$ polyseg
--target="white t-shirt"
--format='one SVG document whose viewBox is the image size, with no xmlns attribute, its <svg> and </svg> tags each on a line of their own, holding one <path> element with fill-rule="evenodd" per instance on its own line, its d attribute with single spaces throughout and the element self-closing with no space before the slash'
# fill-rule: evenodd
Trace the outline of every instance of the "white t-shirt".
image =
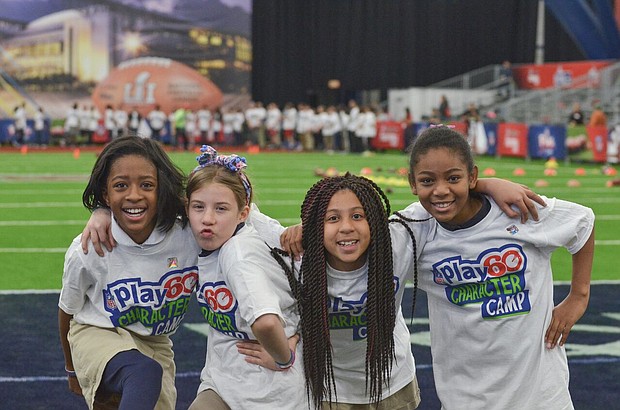
<svg viewBox="0 0 620 410">
<path fill-rule="evenodd" d="M 65 129 L 68 130 L 72 128 L 77 128 L 79 125 L 79 117 L 78 110 L 73 108 L 70 108 L 67 113 L 65 123 Z"/>
<path fill-rule="evenodd" d="M 310 108 L 304 108 L 306 109 L 299 110 L 298 113 L 296 127 L 296 132 L 301 134 L 313 131 L 312 130 L 312 123 L 314 116 L 314 111 Z"/>
<path fill-rule="evenodd" d="M 325 119 L 324 124 L 322 130 L 322 134 L 325 136 L 332 136 L 341 130 L 340 119 L 338 113 L 334 111 L 335 112 L 329 112 L 325 113 Z"/>
<path fill-rule="evenodd" d="M 590 236 L 594 223 L 594 215 L 591 209 L 562 200 L 544 198 L 548 207 L 538 209 L 539 221 L 528 220 L 524 225 L 506 216 L 492 200 L 490 212 L 474 226 L 454 231 L 446 230 L 433 220 L 422 256 L 419 261 L 420 287 L 427 292 L 428 300 L 434 375 L 438 396 L 445 410 L 462 409 L 573 409 L 567 383 L 569 378 L 565 348 L 545 349 L 544 335 L 551 319 L 553 307 L 553 280 L 550 261 L 552 251 L 561 246 L 573 254 L 580 250 Z"/>
<path fill-rule="evenodd" d="M 338 403 L 368 404 L 369 398 L 365 393 L 365 379 L 366 335 L 365 314 L 367 295 L 367 264 L 360 269 L 352 272 L 341 272 L 329 267 L 327 273 L 328 294 L 330 299 L 329 313 L 330 321 L 330 338 L 333 350 L 333 366 Z M 392 244 L 395 292 L 396 319 L 394 332 L 395 356 L 388 388 L 385 384 L 381 399 L 385 399 L 404 387 L 412 381 L 415 375 L 415 363 L 411 348 L 410 334 L 403 315 L 401 306 L 406 282 L 413 279 L 414 250 L 410 236 L 400 224 L 393 223 L 389 225 Z M 418 257 L 424 246 L 421 238 L 428 236 L 424 230 L 428 224 L 408 223 L 416 238 Z M 419 219 L 419 210 L 407 209 L 400 212 L 406 216 L 413 219 Z"/>
<path fill-rule="evenodd" d="M 366 338 L 365 313 L 367 290 L 367 264 L 358 270 L 350 272 L 340 272 L 328 266 L 327 270 L 330 326 L 330 338 L 333 350 L 332 361 L 338 402 L 360 404 L 368 404 L 369 398 L 365 393 L 365 376 Z M 410 383 L 415 375 L 415 364 L 411 349 L 410 334 L 403 316 L 401 307 L 406 281 L 413 279 L 414 257 L 414 247 L 408 232 L 399 223 L 389 223 L 392 244 L 395 290 L 395 300 L 396 318 L 394 334 L 395 353 L 389 387 L 385 384 L 381 400 L 388 397 Z M 257 227 L 263 238 L 273 245 L 279 243 L 279 234 L 285 229 L 274 220 L 260 213 L 252 213 L 252 224 Z M 411 222 L 407 224 L 414 234 L 416 241 L 416 250 L 418 258 L 424 246 L 424 240 L 427 236 L 428 223 Z M 420 219 L 429 217 L 425 210 L 412 205 L 399 212 L 410 219 Z"/>
<path fill-rule="evenodd" d="M 282 269 L 269 253 L 269 248 L 253 227 L 245 225 L 217 251 L 199 258 L 200 277 L 197 298 L 203 315 L 210 326 L 207 341 L 206 363 L 201 373 L 201 383 L 198 392 L 212 388 L 233 409 L 289 409 L 294 410 L 308 408 L 303 369 L 302 344 L 297 345 L 295 366 L 284 372 L 277 372 L 246 362 L 245 357 L 237 351 L 236 343 L 243 340 L 255 340 L 251 327 L 255 320 L 266 313 L 280 316 L 287 338 L 298 332 L 299 317 L 296 302 L 291 293 L 287 278 Z"/>
<path fill-rule="evenodd" d="M 353 106 L 348 113 L 349 119 L 347 123 L 347 127 L 350 132 L 355 132 L 358 126 L 358 117 L 360 113 L 360 110 L 358 106 Z"/>
<path fill-rule="evenodd" d="M 119 110 L 114 111 L 114 120 L 116 124 L 119 129 L 126 127 L 128 120 L 128 113 L 121 109 L 117 109 Z"/>
<path fill-rule="evenodd" d="M 89 118 L 88 129 L 91 131 L 96 131 L 98 127 L 101 116 L 100 113 L 94 108 L 89 111 Z"/>
<path fill-rule="evenodd" d="M 369 112 L 360 113 L 358 117 L 358 127 L 356 131 L 356 135 L 363 138 L 374 138 L 376 135 L 376 115 L 371 111 L 367 111 Z"/>
<path fill-rule="evenodd" d="M 23 130 L 26 128 L 27 122 L 27 118 L 26 110 L 21 106 L 19 106 L 15 112 L 14 114 L 15 118 L 15 128 L 19 130 Z"/>
<path fill-rule="evenodd" d="M 281 122 L 282 114 L 279 108 L 275 107 L 267 110 L 265 122 L 266 128 L 270 130 L 279 131 L 281 126 Z"/>
<path fill-rule="evenodd" d="M 34 129 L 38 131 L 40 131 L 44 129 L 45 125 L 45 118 L 43 112 L 37 110 L 34 115 Z"/>
<path fill-rule="evenodd" d="M 119 246 L 102 257 L 98 256 L 90 243 L 88 255 L 83 254 L 81 246 L 81 235 L 75 238 L 66 253 L 65 258 L 62 289 L 60 294 L 59 307 L 68 314 L 73 315 L 76 322 L 105 328 L 122 327 L 141 335 L 174 334 L 184 316 L 198 277 L 197 262 L 199 249 L 189 227 L 183 228 L 178 224 L 165 234 L 155 229 L 145 243 L 138 245 L 112 220 L 112 233 Z"/>
<path fill-rule="evenodd" d="M 154 130 L 160 130 L 164 128 L 167 118 L 166 114 L 163 111 L 159 110 L 154 110 L 150 112 L 149 111 L 148 117 L 147 117 L 151 127 Z"/>
<path fill-rule="evenodd" d="M 293 130 L 296 128 L 297 118 L 297 109 L 293 107 L 289 108 L 286 108 L 283 112 L 282 129 L 285 130 Z"/>
<path fill-rule="evenodd" d="M 210 126 L 210 122 L 212 117 L 212 115 L 210 111 L 206 109 L 202 109 L 197 112 L 198 129 L 201 131 L 208 131 Z"/>
<path fill-rule="evenodd" d="M 116 126 L 116 123 L 114 117 L 114 111 L 111 109 L 106 109 L 104 112 L 104 126 L 106 130 L 114 130 Z"/>
<path fill-rule="evenodd" d="M 254 107 L 248 108 L 245 112 L 244 117 L 248 127 L 251 129 L 260 127 L 265 119 L 266 115 L 266 111 L 265 108 L 256 106 L 258 107 Z"/>
</svg>

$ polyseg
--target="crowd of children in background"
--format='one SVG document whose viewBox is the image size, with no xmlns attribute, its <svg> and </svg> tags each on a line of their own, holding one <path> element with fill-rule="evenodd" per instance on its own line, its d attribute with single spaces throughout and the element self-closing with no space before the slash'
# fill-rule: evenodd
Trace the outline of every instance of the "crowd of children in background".
<svg viewBox="0 0 620 410">
<path fill-rule="evenodd" d="M 250 102 L 246 108 L 224 107 L 212 110 L 205 107 L 195 112 L 186 107 L 180 107 L 167 115 L 157 107 L 147 115 L 142 124 L 148 126 L 137 129 L 139 135 L 152 137 L 175 147 L 187 149 L 195 145 L 210 144 L 216 146 L 255 146 L 268 149 L 282 149 L 294 151 L 305 151 L 324 150 L 328 152 L 364 152 L 372 149 L 368 141 L 376 135 L 376 122 L 389 119 L 387 113 L 375 107 L 365 106 L 361 107 L 352 99 L 347 106 L 319 106 L 314 108 L 304 103 L 297 104 L 287 103 L 281 109 L 276 103 L 270 103 L 265 106 L 260 102 Z"/>
<path fill-rule="evenodd" d="M 239 147 L 256 146 L 267 149 L 281 149 L 294 151 L 365 152 L 372 150 L 369 140 L 376 135 L 377 122 L 391 119 L 385 110 L 372 106 L 360 106 L 353 99 L 346 105 L 312 107 L 305 103 L 286 103 L 282 108 L 272 102 L 265 106 L 260 102 L 250 102 L 247 107 L 223 107 L 215 109 L 204 107 L 196 111 L 185 106 L 166 113 L 157 105 L 145 115 L 121 105 L 116 107 L 109 105 L 101 112 L 94 106 L 75 103 L 69 108 L 63 122 L 52 125 L 51 120 L 44 116 L 42 108 L 33 119 L 26 118 L 25 104 L 17 106 L 13 115 L 14 125 L 10 128 L 8 142 L 17 147 L 24 145 L 44 147 L 50 145 L 72 146 L 105 143 L 124 135 L 138 135 L 152 138 L 179 149 L 192 149 L 195 145 L 210 144 L 217 146 L 234 146 Z"/>
</svg>

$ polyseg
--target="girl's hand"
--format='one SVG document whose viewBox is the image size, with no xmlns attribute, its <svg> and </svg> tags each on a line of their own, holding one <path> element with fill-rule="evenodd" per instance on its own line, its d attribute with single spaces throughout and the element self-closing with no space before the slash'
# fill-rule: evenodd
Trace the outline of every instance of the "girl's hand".
<svg viewBox="0 0 620 410">
<path fill-rule="evenodd" d="M 267 351 L 262 347 L 258 341 L 248 341 L 244 342 L 237 342 L 237 348 L 239 353 L 246 356 L 245 361 L 252 364 L 258 365 L 271 370 L 276 371 L 281 371 L 275 363 L 275 361 Z"/>
<path fill-rule="evenodd" d="M 81 387 L 79 384 L 77 377 L 73 376 L 68 376 L 68 385 L 71 392 L 78 396 L 83 396 L 82 392 Z"/>
<path fill-rule="evenodd" d="M 549 326 L 545 334 L 545 344 L 548 349 L 552 349 L 557 345 L 564 346 L 572 328 L 575 324 L 583 315 L 588 305 L 589 296 L 585 295 L 577 295 L 570 293 L 559 305 L 555 307 L 552 313 L 552 318 Z"/>
<path fill-rule="evenodd" d="M 84 254 L 88 253 L 89 238 L 96 252 L 100 256 L 104 256 L 104 253 L 102 245 L 105 246 L 108 251 L 112 251 L 116 244 L 111 232 L 111 217 L 110 210 L 105 208 L 100 208 L 93 211 L 82 233 L 81 242 Z"/>
<path fill-rule="evenodd" d="M 294 255 L 296 260 L 300 260 L 301 256 L 303 255 L 302 238 L 302 233 L 303 229 L 301 224 L 297 224 L 286 228 L 281 235 L 280 238 L 281 245 L 283 250 L 290 254 Z"/>
<path fill-rule="evenodd" d="M 247 341 L 245 342 L 239 342 L 236 344 L 239 353 L 246 356 L 245 361 L 249 363 L 261 366 L 274 371 L 286 371 L 277 367 L 275 361 L 267 351 L 262 347 L 258 341 Z M 296 334 L 289 338 L 288 339 L 288 343 L 291 350 L 295 351 L 300 338 L 298 334 Z"/>
<path fill-rule="evenodd" d="M 474 191 L 484 193 L 491 196 L 505 214 L 512 218 L 520 217 L 522 223 L 526 223 L 530 214 L 534 220 L 538 222 L 538 212 L 536 206 L 536 202 L 544 207 L 546 204 L 542 198 L 524 185 L 497 178 L 483 178 L 478 180 Z M 519 209 L 519 213 L 512 209 L 511 205 L 515 206 Z"/>
</svg>

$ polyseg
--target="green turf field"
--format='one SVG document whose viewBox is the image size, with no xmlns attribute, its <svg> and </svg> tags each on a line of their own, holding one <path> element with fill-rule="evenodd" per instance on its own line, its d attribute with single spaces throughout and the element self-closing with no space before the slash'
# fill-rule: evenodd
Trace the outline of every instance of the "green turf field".
<svg viewBox="0 0 620 410">
<path fill-rule="evenodd" d="M 95 159 L 96 152 L 82 150 L 79 156 L 71 152 L 30 152 L 26 154 L 0 151 L 0 264 L 2 271 L 0 278 L 0 290 L 13 289 L 59 289 L 65 250 L 73 238 L 80 233 L 89 214 L 81 205 L 81 195 Z M 288 225 L 298 223 L 300 206 L 306 191 L 318 178 L 315 174 L 316 169 L 336 168 L 340 172 L 349 171 L 359 174 L 363 167 L 370 168 L 379 185 L 387 191 L 394 211 L 403 208 L 415 199 L 408 187 L 405 179 L 393 171 L 408 165 L 406 155 L 397 153 L 379 154 L 369 157 L 337 154 L 333 155 L 297 153 L 261 153 L 247 154 L 248 172 L 254 186 L 256 201 L 262 211 Z M 534 187 L 537 180 L 544 179 L 550 184 L 545 188 L 534 188 L 538 193 L 573 201 L 591 207 L 597 216 L 596 231 L 596 249 L 593 280 L 620 280 L 620 271 L 617 267 L 617 255 L 620 251 L 620 188 L 607 188 L 604 183 L 611 178 L 602 173 L 600 165 L 560 164 L 556 177 L 544 176 L 544 162 L 505 158 L 478 157 L 477 161 L 481 174 L 487 168 L 495 168 L 497 177 L 507 178 Z M 552 260 L 556 280 L 570 280 L 570 255 L 561 248 L 554 255 Z M 171 153 L 173 160 L 187 172 L 195 165 L 195 153 Z M 574 178 L 581 183 L 581 187 L 568 187 L 566 182 Z M 525 176 L 513 176 L 514 168 L 525 168 Z M 584 167 L 587 175 L 575 177 L 575 169 Z"/>
</svg>

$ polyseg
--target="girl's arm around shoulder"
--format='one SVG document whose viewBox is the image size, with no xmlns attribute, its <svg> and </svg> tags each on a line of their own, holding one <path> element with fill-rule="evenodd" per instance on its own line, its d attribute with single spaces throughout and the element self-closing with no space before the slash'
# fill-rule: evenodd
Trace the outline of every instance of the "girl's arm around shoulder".
<svg viewBox="0 0 620 410">
<path fill-rule="evenodd" d="M 85 254 L 88 253 L 90 242 L 93 246 L 95 251 L 100 257 L 104 255 L 103 247 L 105 247 L 110 253 L 116 245 L 116 241 L 112 235 L 111 228 L 111 213 L 109 209 L 105 208 L 99 208 L 93 211 L 82 233 L 81 240 L 82 249 Z"/>
<path fill-rule="evenodd" d="M 259 208 L 255 204 L 251 204 L 249 216 L 246 222 L 249 225 L 253 226 L 263 239 L 272 246 L 280 246 L 280 236 L 285 228 L 276 220 L 260 212 Z"/>
<path fill-rule="evenodd" d="M 543 198 L 530 190 L 527 186 L 498 178 L 483 178 L 478 180 L 474 191 L 486 194 L 493 198 L 503 212 L 511 218 L 516 218 L 520 216 L 521 223 L 525 223 L 531 215 L 534 220 L 538 220 L 538 209 L 536 203 L 544 207 L 545 203 Z"/>
</svg>

